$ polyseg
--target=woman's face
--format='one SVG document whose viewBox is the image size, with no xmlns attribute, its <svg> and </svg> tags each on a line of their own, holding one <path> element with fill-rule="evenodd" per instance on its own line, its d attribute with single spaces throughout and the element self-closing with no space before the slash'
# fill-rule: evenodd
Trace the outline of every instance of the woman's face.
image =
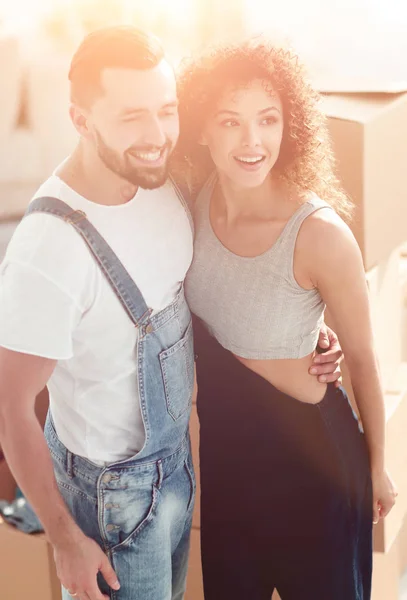
<svg viewBox="0 0 407 600">
<path fill-rule="evenodd" d="M 272 90 L 270 84 L 266 84 L 261 80 L 254 80 L 249 85 L 242 88 L 229 88 L 220 98 L 213 113 L 209 116 L 202 132 L 201 143 L 208 146 L 212 158 L 218 171 L 224 175 L 233 183 L 239 187 L 253 188 L 262 184 L 277 161 L 283 136 L 283 111 L 281 99 L 277 93 Z"/>
</svg>

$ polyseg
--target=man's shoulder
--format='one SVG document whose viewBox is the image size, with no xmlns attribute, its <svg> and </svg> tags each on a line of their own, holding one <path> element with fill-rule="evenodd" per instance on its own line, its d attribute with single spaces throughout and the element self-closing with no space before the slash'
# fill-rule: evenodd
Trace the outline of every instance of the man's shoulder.
<svg viewBox="0 0 407 600">
<path fill-rule="evenodd" d="M 94 263 L 87 245 L 71 224 L 54 215 L 39 212 L 26 215 L 18 225 L 8 245 L 4 261 L 6 263 L 16 263 L 43 275 L 58 284 L 67 283 L 69 287 L 79 285 L 80 287 L 89 275 L 90 269 L 94 268 Z M 58 191 L 52 183 L 48 181 L 42 185 L 32 199 L 48 196 L 60 199 Z"/>
<path fill-rule="evenodd" d="M 6 254 L 6 259 L 40 265 L 44 258 L 47 258 L 47 262 L 57 262 L 69 253 L 71 260 L 82 259 L 89 254 L 89 250 L 78 232 L 68 223 L 62 219 L 51 214 L 39 213 L 33 213 L 24 217 L 17 227 L 9 243 Z"/>
<path fill-rule="evenodd" d="M 24 248 L 27 250 L 34 250 L 43 246 L 49 247 L 50 242 L 57 249 L 73 243 L 80 237 L 73 227 L 61 218 L 57 216 L 41 212 L 26 214 L 22 219 L 16 229 L 10 244 L 9 249 L 16 250 L 21 246 L 20 242 L 24 241 Z M 66 202 L 63 193 L 63 189 L 61 180 L 53 174 L 52 176 L 42 183 L 32 197 L 28 205 L 28 209 L 37 200 L 41 198 L 54 198 Z"/>
</svg>

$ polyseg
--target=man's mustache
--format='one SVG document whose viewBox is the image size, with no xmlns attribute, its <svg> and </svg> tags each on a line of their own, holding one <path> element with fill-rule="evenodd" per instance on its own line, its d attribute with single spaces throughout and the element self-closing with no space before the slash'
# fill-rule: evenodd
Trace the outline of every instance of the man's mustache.
<svg viewBox="0 0 407 600">
<path fill-rule="evenodd" d="M 167 141 L 164 145 L 160 146 L 132 146 L 127 149 L 126 152 L 131 154 L 134 153 L 141 153 L 158 152 L 158 151 L 161 153 L 166 150 L 171 150 L 172 146 L 171 142 Z"/>
</svg>

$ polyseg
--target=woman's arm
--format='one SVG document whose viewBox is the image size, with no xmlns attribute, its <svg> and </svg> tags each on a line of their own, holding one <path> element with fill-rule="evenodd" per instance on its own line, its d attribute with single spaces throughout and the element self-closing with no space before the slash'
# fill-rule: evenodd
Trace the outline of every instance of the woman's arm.
<svg viewBox="0 0 407 600">
<path fill-rule="evenodd" d="M 300 269 L 302 274 L 306 273 L 310 281 L 320 292 L 333 318 L 340 343 L 345 354 L 356 402 L 360 413 L 368 447 L 374 488 L 374 511 L 375 521 L 381 516 L 385 516 L 394 504 L 395 490 L 385 471 L 384 459 L 385 443 L 385 415 L 383 393 L 377 359 L 375 351 L 366 280 L 361 253 L 354 237 L 347 225 L 331 210 L 319 210 L 304 222 L 299 235 L 296 250 L 296 268 Z"/>
</svg>

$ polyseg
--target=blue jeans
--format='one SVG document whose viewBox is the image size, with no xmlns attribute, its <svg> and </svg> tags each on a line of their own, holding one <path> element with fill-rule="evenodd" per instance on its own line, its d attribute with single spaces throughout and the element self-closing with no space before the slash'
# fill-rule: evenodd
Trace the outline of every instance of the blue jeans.
<svg viewBox="0 0 407 600">
<path fill-rule="evenodd" d="M 195 483 L 188 437 L 174 454 L 161 460 L 142 463 L 136 460 L 100 467 L 83 458 L 70 453 L 57 436 L 50 416 L 46 422 L 45 433 L 53 461 L 59 489 L 76 522 L 86 535 L 94 539 L 107 554 L 118 577 L 121 587 L 119 591 L 110 590 L 100 575 L 99 584 L 101 591 L 113 600 L 182 600 L 185 590 L 185 582 L 188 563 L 189 542 L 195 491 Z M 63 600 L 70 600 L 71 596 L 63 589 Z"/>
<path fill-rule="evenodd" d="M 194 381 L 194 359 L 191 315 L 186 302 L 182 283 L 174 302 L 156 314 L 147 305 L 138 287 L 112 249 L 80 210 L 76 211 L 57 198 L 43 197 L 32 202 L 26 214 L 44 212 L 70 223 L 83 238 L 123 307 L 139 333 L 135 357 L 137 363 L 139 398 L 145 433 L 145 444 L 136 456 L 104 467 L 97 466 L 86 459 L 75 455 L 60 442 L 50 415 L 47 421 L 45 433 L 52 458 L 59 489 L 75 521 L 86 535 L 96 541 L 109 558 L 121 584 L 120 592 L 111 591 L 100 576 L 100 589 L 113 600 L 181 600 L 184 594 L 195 487 L 188 431 Z M 178 190 L 179 200 L 187 210 L 184 199 Z M 64 589 L 64 600 L 70 596 Z"/>
</svg>

